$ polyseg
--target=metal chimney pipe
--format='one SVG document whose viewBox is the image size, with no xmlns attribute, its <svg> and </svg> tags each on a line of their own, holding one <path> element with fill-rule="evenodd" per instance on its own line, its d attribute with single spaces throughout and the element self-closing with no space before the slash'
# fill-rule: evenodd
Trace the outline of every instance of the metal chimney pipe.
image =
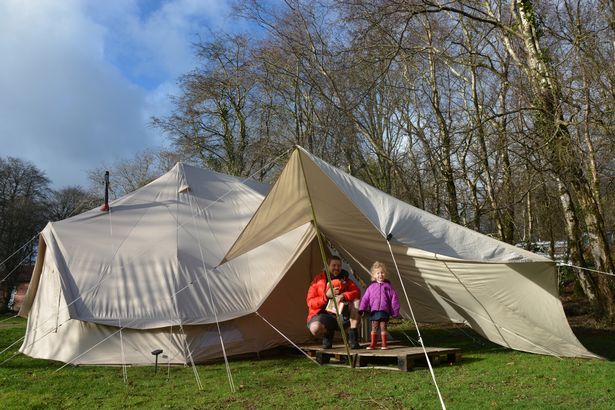
<svg viewBox="0 0 615 410">
<path fill-rule="evenodd" d="M 107 171 L 106 170 L 104 179 L 105 187 L 105 195 L 104 204 L 101 208 L 101 211 L 106 212 L 108 212 L 110 208 L 109 207 L 109 196 L 108 192 L 109 188 L 109 171 Z"/>
</svg>

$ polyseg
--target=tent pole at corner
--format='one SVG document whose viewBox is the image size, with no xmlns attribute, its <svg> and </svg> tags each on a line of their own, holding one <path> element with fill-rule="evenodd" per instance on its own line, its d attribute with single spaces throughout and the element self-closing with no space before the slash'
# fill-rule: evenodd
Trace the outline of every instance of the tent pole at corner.
<svg viewBox="0 0 615 410">
<path fill-rule="evenodd" d="M 329 289 L 333 290 L 333 286 L 331 277 L 324 248 L 324 245 L 319 227 L 317 221 L 316 215 L 307 181 L 305 179 L 307 194 L 310 204 L 310 208 L 312 215 L 312 223 L 316 232 L 316 234 L 323 263 Z M 355 360 L 352 360 L 350 349 L 345 332 L 341 315 L 337 303 L 334 303 L 336 313 L 336 317 L 347 355 L 351 368 L 355 368 Z M 299 159 L 304 177 L 305 175 L 300 153 Z"/>
<path fill-rule="evenodd" d="M 315 228 L 318 239 L 319 247 L 323 262 L 328 285 L 331 290 L 334 288 L 332 282 L 331 276 L 328 265 L 327 260 L 324 249 L 324 244 L 322 240 L 321 234 L 318 228 L 315 220 L 314 219 L 313 224 Z M 338 303 L 334 303 L 336 313 L 336 317 L 338 324 L 345 348 L 347 355 L 349 361 L 352 368 L 356 367 L 355 366 L 355 361 L 352 359 L 349 346 L 345 332 L 342 319 L 341 314 L 338 307 Z M 312 210 L 313 213 L 313 207 Z"/>
</svg>

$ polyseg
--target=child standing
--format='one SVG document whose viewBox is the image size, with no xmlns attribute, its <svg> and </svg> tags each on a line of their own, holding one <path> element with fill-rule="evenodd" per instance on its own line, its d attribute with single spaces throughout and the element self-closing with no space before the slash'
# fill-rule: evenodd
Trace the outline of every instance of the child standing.
<svg viewBox="0 0 615 410">
<path fill-rule="evenodd" d="M 390 317 L 398 316 L 400 308 L 399 300 L 396 292 L 387 278 L 387 269 L 384 263 L 376 261 L 372 264 L 371 271 L 372 283 L 368 286 L 362 299 L 359 308 L 360 312 L 370 311 L 371 331 L 371 338 L 369 347 L 366 349 L 374 349 L 376 345 L 377 334 L 379 329 L 381 336 L 381 349 L 387 349 L 387 324 Z"/>
</svg>

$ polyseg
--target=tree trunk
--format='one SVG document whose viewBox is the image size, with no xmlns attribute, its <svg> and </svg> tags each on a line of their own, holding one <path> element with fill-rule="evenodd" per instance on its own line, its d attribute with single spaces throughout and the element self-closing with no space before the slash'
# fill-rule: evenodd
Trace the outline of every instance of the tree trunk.
<svg viewBox="0 0 615 410">
<path fill-rule="evenodd" d="M 452 139 L 444 114 L 441 109 L 440 95 L 437 82 L 438 75 L 433 51 L 429 50 L 430 76 L 430 80 L 432 96 L 432 105 L 437 120 L 440 146 L 440 158 L 439 167 L 446 186 L 447 198 L 446 206 L 451 221 L 457 223 L 461 223 L 458 208 L 457 189 L 455 183 L 455 176 L 451 158 L 452 152 Z"/>
<path fill-rule="evenodd" d="M 498 140 L 497 147 L 499 159 L 502 166 L 502 184 L 501 189 L 503 200 L 499 202 L 504 204 L 502 210 L 501 219 L 502 223 L 501 234 L 501 240 L 511 243 L 513 242 L 515 233 L 515 224 L 514 219 L 515 215 L 514 200 L 514 192 L 513 173 L 510 159 L 507 134 L 508 124 L 507 118 L 504 114 L 506 111 L 506 96 L 508 87 L 508 83 L 504 82 L 499 96 L 500 104 L 500 116 L 501 120 L 498 123 Z M 508 75 L 506 70 L 505 79 Z"/>
<path fill-rule="evenodd" d="M 568 129 L 564 123 L 561 109 L 562 93 L 555 79 L 554 71 L 547 62 L 546 53 L 539 45 L 536 24 L 536 17 L 531 0 L 515 0 L 514 4 L 520 25 L 520 33 L 526 49 L 528 68 L 528 78 L 535 91 L 534 104 L 539 113 L 537 119 L 538 130 L 543 137 L 550 154 L 549 161 L 561 182 L 573 192 L 581 208 L 588 233 L 592 255 L 596 269 L 600 271 L 613 272 L 613 263 L 606 238 L 604 223 L 597 198 L 595 198 L 591 184 L 585 176 L 580 155 L 572 140 Z M 597 294 L 601 308 L 597 313 L 609 322 L 615 322 L 615 284 L 603 275 L 598 275 L 596 279 L 597 287 Z"/>
<path fill-rule="evenodd" d="M 583 254 L 582 237 L 576 210 L 572 201 L 570 194 L 562 182 L 558 180 L 558 185 L 560 200 L 563 208 L 565 219 L 565 228 L 568 239 L 568 245 L 570 256 L 570 263 L 575 266 L 582 268 L 586 267 L 585 259 Z M 594 311 L 600 311 L 599 301 L 596 295 L 595 284 L 592 277 L 582 269 L 577 268 L 573 268 L 579 283 L 583 292 L 592 306 Z"/>
<path fill-rule="evenodd" d="M 526 207 L 525 211 L 526 215 L 526 228 L 524 234 L 524 241 L 528 250 L 533 250 L 531 244 L 534 240 L 533 208 L 532 191 L 531 189 L 528 189 L 526 199 Z M 528 177 L 528 181 L 532 179 Z"/>
</svg>

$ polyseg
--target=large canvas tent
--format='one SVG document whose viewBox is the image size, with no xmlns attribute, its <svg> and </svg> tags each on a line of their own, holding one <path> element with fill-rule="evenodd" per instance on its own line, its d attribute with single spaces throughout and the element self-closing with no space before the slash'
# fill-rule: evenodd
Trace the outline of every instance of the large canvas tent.
<svg viewBox="0 0 615 410">
<path fill-rule="evenodd" d="M 306 308 L 295 296 L 304 293 L 311 279 L 311 273 L 321 268 L 313 264 L 319 250 L 312 245 L 313 235 L 308 226 L 299 227 L 223 266 L 216 266 L 261 202 L 269 187 L 179 163 L 166 174 L 144 187 L 111 203 L 109 213 L 95 209 L 65 220 L 48 224 L 40 235 L 38 256 L 32 281 L 20 315 L 28 318 L 26 335 L 20 351 L 33 357 L 57 360 L 73 364 L 153 364 L 155 359 L 151 351 L 163 349 L 162 362 L 181 363 L 200 362 L 220 357 L 225 353 L 231 355 L 264 350 L 287 342 L 282 334 L 299 343 L 310 337 L 305 327 Z M 261 319 L 267 319 L 275 329 Z"/>
<path fill-rule="evenodd" d="M 404 203 L 345 173 L 298 147 L 269 193 L 223 260 L 228 261 L 298 228 L 308 227 L 320 233 L 355 269 L 357 275 L 368 281 L 367 269 L 376 259 L 388 264 L 392 274 L 390 280 L 402 295 L 402 314 L 408 318 L 411 306 L 418 322 L 464 322 L 490 341 L 513 349 L 540 354 L 575 357 L 597 357 L 582 346 L 569 327 L 559 297 L 555 262 L 548 259 L 473 231 Z M 399 266 L 399 275 L 395 273 L 394 265 Z"/>
<path fill-rule="evenodd" d="M 38 256 L 33 279 L 20 314 L 28 317 L 26 336 L 20 351 L 33 357 L 57 360 L 74 364 L 154 364 L 151 350 L 163 349 L 166 363 L 202 362 L 228 355 L 256 352 L 284 344 L 305 342 L 311 339 L 305 325 L 306 314 L 305 295 L 312 277 L 323 267 L 317 232 L 347 260 L 360 280 L 369 281 L 367 268 L 375 259 L 388 263 L 393 283 L 401 295 L 405 291 L 419 321 L 466 323 L 489 340 L 514 349 L 561 356 L 596 357 L 580 344 L 568 326 L 559 298 L 554 262 L 477 233 L 403 203 L 325 163 L 298 147 L 266 197 L 266 186 L 181 164 L 148 185 L 112 203 L 108 213 L 95 209 L 66 220 L 48 224 L 40 235 Z M 409 304 L 402 295 L 402 314 L 409 317 Z M 399 266 L 404 287 L 395 275 L 393 257 Z"/>
</svg>

